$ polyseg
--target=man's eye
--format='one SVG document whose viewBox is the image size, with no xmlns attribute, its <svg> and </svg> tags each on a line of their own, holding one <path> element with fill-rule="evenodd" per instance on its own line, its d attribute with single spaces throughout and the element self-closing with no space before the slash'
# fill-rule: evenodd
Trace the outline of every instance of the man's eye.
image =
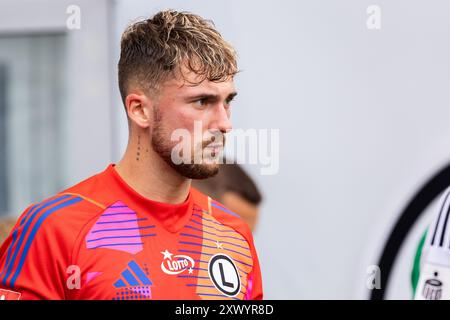
<svg viewBox="0 0 450 320">
<path fill-rule="evenodd" d="M 227 100 L 226 101 L 226 107 L 230 107 L 231 103 L 233 100 L 234 99 L 229 99 Z"/>
<path fill-rule="evenodd" d="M 206 100 L 208 99 L 203 98 L 201 99 L 199 99 L 194 102 L 197 105 L 202 107 L 206 105 L 208 101 Z"/>
</svg>

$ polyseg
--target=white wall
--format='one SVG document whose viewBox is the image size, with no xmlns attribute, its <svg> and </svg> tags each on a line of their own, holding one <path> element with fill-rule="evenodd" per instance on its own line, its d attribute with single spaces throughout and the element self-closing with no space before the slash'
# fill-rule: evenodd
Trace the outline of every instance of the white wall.
<svg viewBox="0 0 450 320">
<path fill-rule="evenodd" d="M 224 0 L 208 1 L 159 1 L 117 0 L 115 37 L 117 48 L 121 32 L 133 18 L 150 16 L 161 9 L 170 8 L 195 12 L 214 21 L 218 29 L 236 48 L 240 56 L 239 65 L 243 71 L 236 79 L 239 95 L 233 109 L 234 128 L 279 128 L 281 137 L 280 172 L 273 176 L 260 176 L 258 166 L 247 166 L 263 190 L 265 199 L 261 220 L 255 238 L 262 266 L 266 299 L 325 299 L 366 298 L 366 267 L 376 262 L 386 236 L 405 203 L 429 176 L 450 160 L 450 128 L 448 121 L 450 114 L 450 19 L 450 1 L 371 1 L 359 0 L 337 1 L 270 1 L 266 0 L 250 1 Z M 382 12 L 382 29 L 377 31 L 366 29 L 366 8 L 372 4 L 380 5 Z M 117 155 L 125 149 L 127 132 L 126 123 L 121 104 L 117 98 L 117 120 L 120 124 L 120 145 Z M 390 297 L 408 297 L 408 279 L 398 282 Z"/>
<path fill-rule="evenodd" d="M 110 46 L 110 24 L 112 2 L 108 0 L 0 0 L 0 36 L 3 45 L 0 46 L 0 61 L 13 70 L 8 89 L 8 106 L 11 110 L 6 121 L 10 127 L 8 140 L 10 147 L 8 172 L 9 176 L 10 214 L 18 216 L 29 204 L 47 197 L 105 168 L 113 157 L 113 138 L 111 98 L 112 84 Z M 70 15 L 67 8 L 74 5 L 81 9 L 81 23 L 79 29 L 69 29 L 66 23 Z M 58 35 L 57 43 L 42 38 L 53 36 Z M 49 122 L 59 121 L 57 124 L 45 125 Z M 34 149 L 30 148 L 28 144 L 34 144 Z M 53 161 L 45 159 L 52 156 Z M 54 137 L 56 131 L 59 137 Z M 59 130 L 52 130 L 52 126 Z"/>
</svg>

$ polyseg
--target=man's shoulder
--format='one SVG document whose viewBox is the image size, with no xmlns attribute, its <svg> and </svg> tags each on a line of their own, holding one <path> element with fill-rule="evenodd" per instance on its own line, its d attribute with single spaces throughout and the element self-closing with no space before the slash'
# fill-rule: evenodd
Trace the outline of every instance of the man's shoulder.
<svg viewBox="0 0 450 320">
<path fill-rule="evenodd" d="M 70 227 L 78 227 L 89 222 L 92 219 L 103 212 L 107 206 L 97 195 L 101 193 L 100 179 L 98 179 L 98 173 L 75 184 L 68 188 L 44 199 L 38 201 L 30 205 L 22 214 L 19 218 L 19 223 L 24 224 L 39 224 L 46 228 L 51 227 L 59 228 Z"/>
<path fill-rule="evenodd" d="M 212 217 L 220 222 L 220 223 L 233 229 L 244 237 L 248 241 L 252 243 L 253 241 L 252 233 L 248 225 L 243 218 L 236 213 L 227 208 L 225 205 L 220 202 L 193 188 L 192 189 L 194 192 L 196 201 L 196 205 L 202 207 L 202 211 L 209 213 Z"/>
<path fill-rule="evenodd" d="M 214 217 L 222 222 L 222 223 L 231 227 L 240 233 L 246 238 L 252 240 L 252 233 L 246 221 L 236 213 L 227 208 L 227 207 L 218 201 L 211 198 L 211 213 Z"/>
<path fill-rule="evenodd" d="M 101 208 L 98 207 L 87 201 L 82 197 L 78 195 L 67 193 L 59 193 L 57 194 L 31 205 L 19 216 L 18 226 L 23 228 L 34 229 L 38 230 L 43 229 L 50 231 L 49 229 L 64 232 L 68 232 L 70 228 L 77 228 L 84 224 L 88 223 L 89 220 L 101 212 Z"/>
</svg>

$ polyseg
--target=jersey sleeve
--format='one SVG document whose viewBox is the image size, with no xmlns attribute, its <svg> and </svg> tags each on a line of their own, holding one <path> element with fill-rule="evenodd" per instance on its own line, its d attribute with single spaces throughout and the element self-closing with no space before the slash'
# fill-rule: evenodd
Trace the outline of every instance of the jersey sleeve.
<svg viewBox="0 0 450 320">
<path fill-rule="evenodd" d="M 249 230 L 250 234 L 249 239 L 250 248 L 253 259 L 253 266 L 252 271 L 248 274 L 247 288 L 247 292 L 245 296 L 245 300 L 263 300 L 263 287 L 261 271 L 259 261 L 258 255 L 255 247 L 253 238 Z"/>
<path fill-rule="evenodd" d="M 443 299 L 450 300 L 450 225 L 450 188 L 447 188 L 441 197 L 438 205 L 438 209 L 432 222 L 427 232 L 426 239 L 420 254 L 420 271 L 414 298 L 417 300 L 436 300 Z"/>
<path fill-rule="evenodd" d="M 46 215 L 52 209 L 47 209 L 43 203 L 26 208 L 8 237 L 0 248 L 0 296 L 4 299 L 21 299 L 25 300 L 46 299 L 56 300 L 65 298 L 65 271 L 67 267 L 67 250 L 64 246 L 64 239 L 60 238 L 61 232 Z"/>
</svg>

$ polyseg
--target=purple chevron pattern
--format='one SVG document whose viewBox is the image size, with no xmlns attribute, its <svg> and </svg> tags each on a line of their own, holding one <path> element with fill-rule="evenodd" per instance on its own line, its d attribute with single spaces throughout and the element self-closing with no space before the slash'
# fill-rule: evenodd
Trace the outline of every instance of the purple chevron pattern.
<svg viewBox="0 0 450 320">
<path fill-rule="evenodd" d="M 90 249 L 96 249 L 103 248 L 126 252 L 132 254 L 136 254 L 143 250 L 142 237 L 140 231 L 153 228 L 155 226 L 145 225 L 146 226 L 139 225 L 139 222 L 147 220 L 146 218 L 138 218 L 137 214 L 122 202 L 118 201 L 106 209 L 102 214 L 88 233 L 85 239 L 87 248 Z M 146 234 L 147 237 L 155 234 Z"/>
</svg>

